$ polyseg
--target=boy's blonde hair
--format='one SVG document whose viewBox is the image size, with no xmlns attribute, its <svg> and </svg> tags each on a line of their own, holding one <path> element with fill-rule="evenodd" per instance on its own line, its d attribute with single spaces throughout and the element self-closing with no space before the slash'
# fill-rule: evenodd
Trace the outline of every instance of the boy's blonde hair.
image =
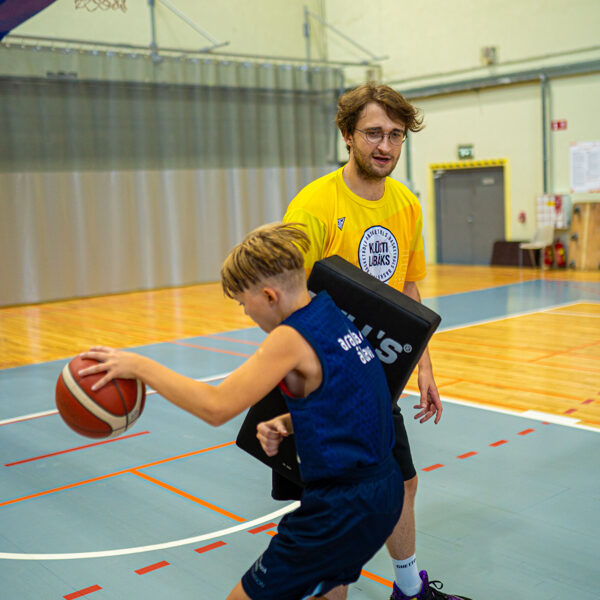
<svg viewBox="0 0 600 600">
<path fill-rule="evenodd" d="M 224 293 L 230 298 L 269 278 L 278 277 L 284 285 L 289 283 L 295 285 L 305 284 L 304 257 L 301 251 L 306 252 L 310 245 L 308 235 L 297 227 L 305 227 L 300 223 L 273 223 L 259 228 L 249 233 L 243 241 L 233 249 L 225 260 L 221 270 L 221 281 Z"/>
</svg>

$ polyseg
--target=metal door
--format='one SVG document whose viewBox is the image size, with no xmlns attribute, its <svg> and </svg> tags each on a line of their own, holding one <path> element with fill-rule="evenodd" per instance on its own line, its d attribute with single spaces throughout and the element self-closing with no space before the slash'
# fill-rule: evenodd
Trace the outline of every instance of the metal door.
<svg viewBox="0 0 600 600">
<path fill-rule="evenodd" d="M 435 188 L 437 258 L 439 263 L 469 264 L 490 264 L 494 241 L 504 240 L 505 234 L 504 201 L 504 172 L 502 167 L 490 167 L 454 170 L 439 169 L 434 172 Z"/>
</svg>

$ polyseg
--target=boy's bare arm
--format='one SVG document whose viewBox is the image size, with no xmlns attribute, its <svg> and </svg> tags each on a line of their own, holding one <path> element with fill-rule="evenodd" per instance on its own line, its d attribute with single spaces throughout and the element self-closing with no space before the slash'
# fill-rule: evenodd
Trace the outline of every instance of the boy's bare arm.
<svg viewBox="0 0 600 600">
<path fill-rule="evenodd" d="M 103 372 L 107 373 L 94 387 L 98 389 L 114 378 L 139 378 L 172 403 L 215 426 L 223 424 L 260 400 L 269 392 L 291 371 L 306 359 L 306 343 L 296 331 L 288 327 L 277 327 L 266 339 L 256 352 L 217 387 L 186 377 L 147 357 L 106 347 L 95 347 L 81 355 L 101 362 L 81 371 L 81 375 Z"/>
</svg>

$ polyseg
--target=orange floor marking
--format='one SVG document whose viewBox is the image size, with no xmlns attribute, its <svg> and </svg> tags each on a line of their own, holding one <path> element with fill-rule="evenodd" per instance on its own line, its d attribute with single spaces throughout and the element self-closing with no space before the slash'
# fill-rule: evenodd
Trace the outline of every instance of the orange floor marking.
<svg viewBox="0 0 600 600">
<path fill-rule="evenodd" d="M 73 483 L 22 497 L 6 501 L 0 503 L 0 507 L 43 496 L 62 491 L 83 485 L 130 473 L 135 470 L 138 470 L 184 458 L 233 445 L 235 442 L 233 441 L 222 444 L 157 461 L 129 469 L 124 470 Z"/>
<path fill-rule="evenodd" d="M 131 473 L 169 491 L 185 498 L 202 506 L 238 522 L 245 522 L 247 519 L 234 514 L 208 502 L 190 494 L 182 490 L 180 490 L 168 484 L 136 470 L 132 468 Z"/>
<path fill-rule="evenodd" d="M 392 582 L 375 574 L 369 572 L 363 569 L 361 572 L 361 575 L 367 578 L 377 582 L 390 588 L 392 588 Z"/>
<path fill-rule="evenodd" d="M 139 470 L 163 464 L 176 460 L 189 457 L 203 453 L 227 447 L 235 444 L 235 441 L 232 441 L 195 451 L 175 456 L 145 464 L 134 468 L 135 469 Z"/>
<path fill-rule="evenodd" d="M 69 484 L 52 489 L 35 493 L 30 495 L 6 501 L 0 503 L 0 507 L 5 506 L 27 500 L 36 498 L 77 487 L 86 484 L 104 480 L 113 477 L 125 474 L 129 471 L 126 470 L 100 476 L 86 480 Z"/>
</svg>

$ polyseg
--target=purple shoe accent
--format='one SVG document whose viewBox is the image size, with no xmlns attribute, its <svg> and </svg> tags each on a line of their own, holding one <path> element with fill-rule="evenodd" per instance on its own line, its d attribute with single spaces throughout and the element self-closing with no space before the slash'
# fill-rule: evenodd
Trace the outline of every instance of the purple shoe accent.
<svg viewBox="0 0 600 600">
<path fill-rule="evenodd" d="M 393 584 L 392 593 L 389 600 L 472 600 L 466 597 L 451 595 L 446 594 L 440 591 L 443 585 L 440 581 L 434 580 L 430 582 L 426 570 L 421 570 L 419 575 L 423 583 L 422 587 L 419 593 L 413 596 L 408 596 L 403 593 L 394 582 Z"/>
<path fill-rule="evenodd" d="M 419 593 L 415 596 L 408 596 L 403 593 L 394 582 L 393 584 L 392 595 L 390 596 L 390 600 L 421 600 L 424 598 L 422 595 L 424 589 L 424 586 Z"/>
<path fill-rule="evenodd" d="M 443 585 L 440 581 L 435 580 L 429 581 L 427 571 L 423 570 L 418 574 L 423 582 L 423 586 L 421 592 L 415 597 L 419 600 L 471 600 L 470 598 L 446 594 L 440 591 Z"/>
<path fill-rule="evenodd" d="M 390 597 L 390 600 L 402 600 L 402 593 L 394 582 L 393 584 L 392 593 Z"/>
</svg>

